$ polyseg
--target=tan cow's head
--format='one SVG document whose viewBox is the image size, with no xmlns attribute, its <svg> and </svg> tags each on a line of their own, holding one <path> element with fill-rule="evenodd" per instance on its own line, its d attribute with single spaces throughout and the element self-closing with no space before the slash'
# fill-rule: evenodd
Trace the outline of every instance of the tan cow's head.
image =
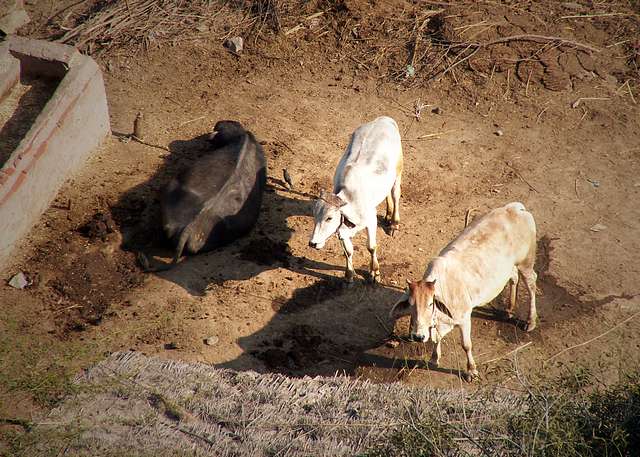
<svg viewBox="0 0 640 457">
<path fill-rule="evenodd" d="M 420 280 L 413 282 L 407 280 L 408 285 L 403 295 L 393 307 L 390 312 L 390 317 L 394 320 L 407 315 L 411 315 L 411 335 L 414 340 L 419 341 L 429 340 L 435 343 L 439 341 L 440 337 L 436 328 L 434 299 L 435 291 L 435 281 Z"/>
</svg>

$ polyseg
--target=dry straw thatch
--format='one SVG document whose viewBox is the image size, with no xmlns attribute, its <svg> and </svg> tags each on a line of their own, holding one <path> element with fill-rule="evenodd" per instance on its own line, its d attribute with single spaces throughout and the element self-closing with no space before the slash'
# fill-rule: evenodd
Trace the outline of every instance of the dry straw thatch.
<svg viewBox="0 0 640 457">
<path fill-rule="evenodd" d="M 426 416 L 437 412 L 437 422 L 449 425 L 448 432 L 473 454 L 479 453 L 473 442 L 463 436 L 476 433 L 493 418 L 520 407 L 521 400 L 514 396 L 494 393 L 473 395 L 393 384 L 374 384 L 345 377 L 292 379 L 281 375 L 222 370 L 199 364 L 189 364 L 150 358 L 133 351 L 113 355 L 78 378 L 79 394 L 54 411 L 47 420 L 35 428 L 35 433 L 67 431 L 66 439 L 58 444 L 69 455 L 197 455 L 237 456 L 290 455 L 339 456 L 356 455 L 376 446 L 393 430 L 422 423 Z M 40 440 L 25 455 L 46 455 L 51 449 L 51 440 Z"/>
</svg>

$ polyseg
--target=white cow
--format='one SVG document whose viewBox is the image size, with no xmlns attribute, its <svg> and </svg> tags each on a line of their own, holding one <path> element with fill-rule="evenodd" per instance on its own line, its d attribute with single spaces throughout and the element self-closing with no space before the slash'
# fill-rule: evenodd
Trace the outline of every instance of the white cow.
<svg viewBox="0 0 640 457">
<path fill-rule="evenodd" d="M 496 209 L 477 219 L 441 251 L 437 257 L 430 261 L 422 280 L 412 282 L 408 280 L 409 286 L 399 301 L 393 307 L 390 314 L 393 319 L 406 315 L 411 315 L 411 332 L 414 339 L 420 341 L 429 340 L 435 343 L 430 363 L 437 366 L 439 361 L 441 339 L 456 326 L 461 330 L 462 344 L 467 356 L 467 372 L 464 379 L 471 381 L 478 373 L 472 354 L 471 329 L 471 315 L 473 308 L 487 304 L 500 294 L 507 282 L 511 280 L 510 301 L 507 311 L 510 318 L 514 312 L 519 274 L 523 277 L 530 296 L 528 319 L 526 331 L 535 329 L 537 317 L 535 298 L 537 276 L 533 268 L 536 254 L 536 226 L 532 215 L 527 211 L 522 203 L 515 202 Z"/>
<path fill-rule="evenodd" d="M 399 213 L 403 159 L 400 135 L 396 122 L 389 117 L 382 116 L 357 128 L 352 135 L 350 142 L 338 165 L 334 178 L 333 193 L 322 192 L 314 207 L 315 224 L 309 245 L 317 249 L 322 249 L 329 237 L 335 233 L 341 241 L 346 258 L 346 269 L 345 278 L 347 282 L 353 282 L 354 270 L 352 261 L 353 251 L 352 237 L 363 228 L 367 228 L 368 248 L 371 255 L 371 282 L 380 281 L 380 271 L 376 253 L 377 206 L 386 198 L 387 207 L 385 220 L 389 221 L 392 235 L 398 228 L 400 219 Z"/>
</svg>

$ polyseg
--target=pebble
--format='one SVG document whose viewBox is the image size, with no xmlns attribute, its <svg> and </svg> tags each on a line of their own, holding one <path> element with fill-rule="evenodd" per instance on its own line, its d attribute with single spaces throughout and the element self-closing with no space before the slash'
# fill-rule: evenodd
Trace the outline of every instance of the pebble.
<svg viewBox="0 0 640 457">
<path fill-rule="evenodd" d="M 500 129 L 499 129 L 494 132 L 495 134 L 495 135 L 499 136 L 503 136 L 504 134 L 504 132 Z"/>
<path fill-rule="evenodd" d="M 439 107 L 435 107 L 430 111 L 434 114 L 439 115 L 443 114 L 443 112 L 441 108 Z"/>
<path fill-rule="evenodd" d="M 216 336 L 210 336 L 204 340 L 204 343 L 209 346 L 213 346 L 217 344 L 219 342 L 219 338 Z"/>
<path fill-rule="evenodd" d="M 230 38 L 229 39 L 225 41 L 224 45 L 229 51 L 233 53 L 238 54 L 242 53 L 243 49 L 243 38 L 238 36 Z"/>
<path fill-rule="evenodd" d="M 395 340 L 389 340 L 385 343 L 386 345 L 386 346 L 391 348 L 395 348 L 400 345 L 399 341 Z"/>
<path fill-rule="evenodd" d="M 12 287 L 20 290 L 26 288 L 30 283 L 23 272 L 19 272 L 16 274 L 10 279 L 8 284 Z"/>
<path fill-rule="evenodd" d="M 599 232 L 607 229 L 607 226 L 604 225 L 600 223 L 598 223 L 596 224 L 589 229 L 594 232 Z"/>
</svg>

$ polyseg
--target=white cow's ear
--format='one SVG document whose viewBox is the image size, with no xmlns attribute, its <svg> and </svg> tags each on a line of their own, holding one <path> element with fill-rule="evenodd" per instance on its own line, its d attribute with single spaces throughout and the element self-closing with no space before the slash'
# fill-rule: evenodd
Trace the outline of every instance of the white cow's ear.
<svg viewBox="0 0 640 457">
<path fill-rule="evenodd" d="M 391 310 L 389 315 L 392 320 L 395 320 L 399 318 L 410 314 L 411 306 L 407 298 L 401 300 L 394 305 Z"/>
<path fill-rule="evenodd" d="M 340 197 L 333 193 L 327 192 L 325 190 L 321 190 L 321 192 L 319 198 L 329 204 L 338 208 L 342 207 L 342 206 L 346 205 L 346 202 L 340 198 Z"/>
</svg>

